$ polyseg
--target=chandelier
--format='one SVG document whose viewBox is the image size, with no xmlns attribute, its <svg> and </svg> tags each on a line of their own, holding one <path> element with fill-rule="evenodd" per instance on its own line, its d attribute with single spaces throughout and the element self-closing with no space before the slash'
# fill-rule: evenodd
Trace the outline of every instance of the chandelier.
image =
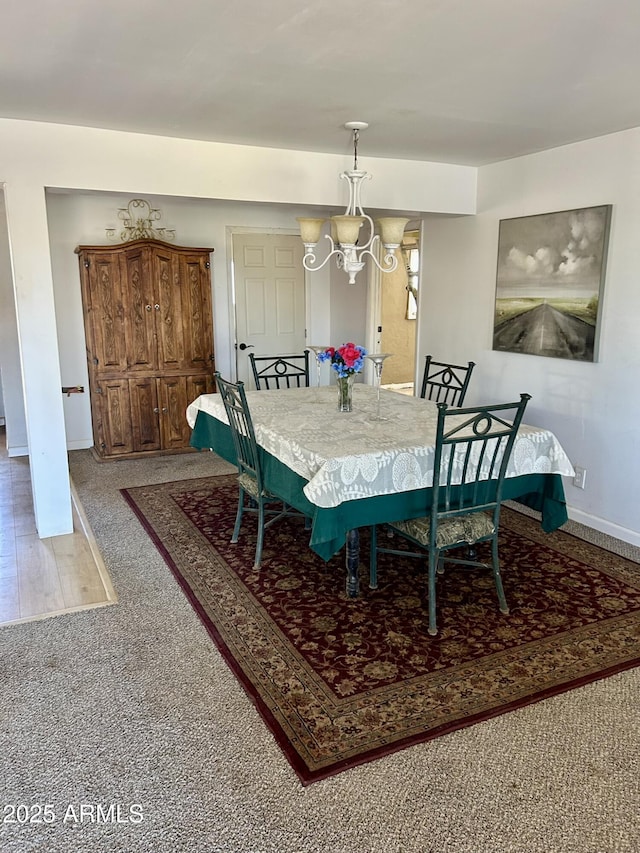
<svg viewBox="0 0 640 853">
<path fill-rule="evenodd" d="M 300 233 L 305 249 L 303 264 L 308 271 L 321 270 L 331 257 L 335 257 L 337 265 L 349 275 L 349 284 L 354 284 L 356 275 L 365 267 L 365 256 L 369 255 L 380 270 L 387 273 L 392 272 L 398 268 L 398 258 L 395 253 L 402 243 L 404 229 L 409 219 L 393 217 L 385 217 L 375 220 L 380 232 L 376 234 L 373 220 L 363 209 L 360 196 L 362 182 L 372 177 L 369 173 L 358 169 L 358 144 L 360 131 L 369 127 L 366 122 L 352 121 L 345 124 L 345 128 L 353 132 L 354 169 L 340 173 L 340 177 L 349 182 L 349 202 L 344 214 L 330 217 L 331 235 L 325 235 L 330 247 L 328 256 L 319 263 L 315 251 L 326 218 L 296 218 L 300 225 Z M 366 220 L 369 226 L 368 239 L 362 244 L 358 243 L 359 232 Z M 380 241 L 385 250 L 381 264 L 375 254 Z"/>
</svg>

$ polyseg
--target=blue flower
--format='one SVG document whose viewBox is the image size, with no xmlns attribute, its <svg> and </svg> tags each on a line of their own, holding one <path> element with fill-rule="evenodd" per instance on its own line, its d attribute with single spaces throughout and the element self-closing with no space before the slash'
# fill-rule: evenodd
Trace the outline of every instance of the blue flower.
<svg viewBox="0 0 640 853">
<path fill-rule="evenodd" d="M 362 370 L 366 351 L 364 347 L 349 342 L 337 349 L 330 347 L 318 354 L 319 361 L 330 361 L 333 369 L 337 374 L 340 379 L 358 373 Z"/>
</svg>

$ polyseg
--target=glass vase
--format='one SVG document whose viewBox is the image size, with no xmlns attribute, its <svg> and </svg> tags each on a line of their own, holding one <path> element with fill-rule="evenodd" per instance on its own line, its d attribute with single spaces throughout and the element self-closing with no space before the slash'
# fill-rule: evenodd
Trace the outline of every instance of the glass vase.
<svg viewBox="0 0 640 853">
<path fill-rule="evenodd" d="M 381 416 L 380 409 L 380 394 L 381 378 L 384 360 L 393 354 L 387 353 L 375 353 L 373 354 L 369 354 L 365 357 L 372 361 L 374 365 L 376 382 L 377 398 L 377 403 L 376 416 L 371 420 L 379 421 L 387 419 Z"/>
<path fill-rule="evenodd" d="M 316 368 L 316 391 L 313 402 L 318 403 L 323 403 L 323 398 L 320 393 L 321 381 L 321 365 L 320 354 L 328 349 L 328 345 L 324 346 L 314 345 L 308 345 L 306 349 L 311 351 L 315 354 Z"/>
<path fill-rule="evenodd" d="M 337 381 L 338 395 L 338 411 L 343 412 L 352 412 L 352 402 L 354 378 L 354 373 L 345 377 L 338 377 Z"/>
</svg>

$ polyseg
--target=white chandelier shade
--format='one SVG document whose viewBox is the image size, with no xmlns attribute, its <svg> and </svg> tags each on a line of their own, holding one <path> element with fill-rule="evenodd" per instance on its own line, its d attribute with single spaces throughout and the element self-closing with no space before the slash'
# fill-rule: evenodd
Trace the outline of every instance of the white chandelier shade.
<svg viewBox="0 0 640 853">
<path fill-rule="evenodd" d="M 354 284 L 356 275 L 364 268 L 366 255 L 370 256 L 381 272 L 393 272 L 398 266 L 398 259 L 394 251 L 401 245 L 404 229 L 409 219 L 397 217 L 382 217 L 375 222 L 363 209 L 360 194 L 362 181 L 372 179 L 370 174 L 357 168 L 357 148 L 360 131 L 369 126 L 364 122 L 349 122 L 344 126 L 353 132 L 354 154 L 354 168 L 339 175 L 349 183 L 349 202 L 344 214 L 330 217 L 331 235 L 324 235 L 329 242 L 329 252 L 323 261 L 318 261 L 315 250 L 327 218 L 298 217 L 301 238 L 305 247 L 303 266 L 311 272 L 320 269 L 334 256 L 338 266 L 348 274 L 350 284 Z M 358 244 L 359 232 L 366 220 L 369 225 L 369 237 L 363 245 Z M 376 255 L 376 248 L 380 241 L 385 250 L 381 264 Z M 379 226 L 376 234 L 375 225 Z"/>
</svg>

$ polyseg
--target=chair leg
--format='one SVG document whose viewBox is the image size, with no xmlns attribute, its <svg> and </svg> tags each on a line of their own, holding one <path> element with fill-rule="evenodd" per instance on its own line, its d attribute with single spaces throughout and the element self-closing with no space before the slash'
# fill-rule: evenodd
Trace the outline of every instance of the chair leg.
<svg viewBox="0 0 640 853">
<path fill-rule="evenodd" d="M 236 544 L 238 540 L 244 508 L 244 490 L 240 486 L 239 491 L 238 507 L 231 543 Z"/>
<path fill-rule="evenodd" d="M 377 578 L 377 527 L 373 524 L 370 529 L 370 570 L 369 589 L 377 589 L 378 585 Z"/>
<path fill-rule="evenodd" d="M 258 524 L 256 548 L 254 564 L 253 569 L 257 571 L 260 567 L 263 546 L 264 532 L 264 503 L 261 499 L 258 504 Z"/>
<path fill-rule="evenodd" d="M 501 576 L 500 569 L 497 537 L 494 537 L 492 544 L 492 567 L 494 580 L 498 597 L 500 613 L 509 614 L 509 609 L 504 592 Z"/>
<path fill-rule="evenodd" d="M 435 549 L 430 549 L 429 553 L 428 570 L 428 614 L 429 618 L 428 629 L 429 636 L 437 636 L 436 609 L 436 574 L 439 563 L 439 552 Z"/>
</svg>

